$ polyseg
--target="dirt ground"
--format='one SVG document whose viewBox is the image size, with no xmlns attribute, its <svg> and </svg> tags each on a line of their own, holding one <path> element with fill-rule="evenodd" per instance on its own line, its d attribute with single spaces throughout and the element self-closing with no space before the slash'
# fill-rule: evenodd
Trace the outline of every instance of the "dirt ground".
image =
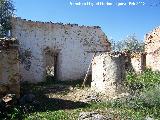
<svg viewBox="0 0 160 120">
<path fill-rule="evenodd" d="M 42 96 L 49 99 L 60 99 L 72 101 L 76 102 L 80 101 L 85 103 L 93 101 L 102 101 L 110 99 L 115 99 L 119 97 L 127 96 L 129 94 L 124 93 L 120 94 L 118 94 L 115 96 L 109 96 L 101 95 L 95 92 L 96 91 L 91 91 L 90 87 L 89 86 L 85 87 L 82 87 L 81 84 L 65 83 L 57 83 L 45 84 L 41 83 L 43 84 L 31 84 L 27 85 L 27 84 L 22 86 L 22 89 L 23 93 L 21 94 L 31 93 L 35 94 L 37 97 L 38 98 L 42 98 Z"/>
</svg>

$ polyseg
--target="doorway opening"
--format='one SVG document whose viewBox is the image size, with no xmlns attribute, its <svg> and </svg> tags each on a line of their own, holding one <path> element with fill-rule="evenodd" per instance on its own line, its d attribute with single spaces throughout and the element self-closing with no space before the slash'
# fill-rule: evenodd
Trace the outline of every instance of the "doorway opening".
<svg viewBox="0 0 160 120">
<path fill-rule="evenodd" d="M 56 80 L 57 76 L 57 73 L 56 75 L 57 71 L 57 58 L 58 54 L 56 50 L 54 49 L 52 49 L 48 47 L 44 50 L 45 56 L 45 66 L 46 76 L 46 80 Z"/>
</svg>

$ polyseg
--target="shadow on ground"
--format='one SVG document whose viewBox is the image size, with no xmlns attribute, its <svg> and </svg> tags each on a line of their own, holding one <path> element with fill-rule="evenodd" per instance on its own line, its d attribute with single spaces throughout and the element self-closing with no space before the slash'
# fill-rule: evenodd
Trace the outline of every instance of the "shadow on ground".
<svg viewBox="0 0 160 120">
<path fill-rule="evenodd" d="M 25 103 L 21 104 L 19 99 L 19 103 L 11 107 L 0 110 L 0 118 L 5 119 L 11 119 L 14 115 L 15 119 L 16 119 L 20 120 L 24 118 L 25 115 L 29 115 L 30 113 L 39 112 L 53 111 L 64 110 L 69 110 L 73 109 L 84 108 L 89 106 L 89 104 L 82 102 L 77 102 L 69 100 L 60 99 L 56 98 L 49 98 L 46 94 L 54 93 L 56 94 L 60 94 L 62 95 L 70 91 L 70 87 L 73 86 L 71 87 L 78 85 L 75 83 L 73 84 L 68 82 L 66 83 L 57 83 L 53 82 L 55 83 L 48 83 L 32 84 L 26 83 L 21 85 L 21 99 L 24 95 L 31 94 L 35 96 L 33 102 L 32 100 L 29 102 L 24 101 L 24 102 Z"/>
<path fill-rule="evenodd" d="M 70 87 L 72 87 L 78 84 L 76 81 L 76 83 L 68 82 L 51 82 L 53 83 L 45 84 L 47 83 L 33 84 L 23 84 L 21 88 L 22 93 L 21 97 L 22 96 L 25 94 L 31 93 L 35 95 L 35 100 L 30 103 L 27 103 L 27 106 L 31 107 L 32 109 L 28 111 L 33 112 L 43 112 L 48 110 L 51 111 L 59 110 L 70 109 L 75 109 L 85 107 L 89 106 L 88 105 L 87 103 L 71 101 L 72 100 L 67 100 L 55 98 L 49 98 L 46 94 L 54 93 L 55 94 L 60 94 L 62 95 L 68 93 L 70 91 Z"/>
<path fill-rule="evenodd" d="M 53 98 L 47 98 L 42 101 L 40 101 L 40 103 L 36 104 L 38 103 L 26 104 L 25 107 L 28 107 L 26 112 L 40 112 L 51 111 L 64 110 L 69 109 L 67 110 L 72 109 L 83 108 L 89 106 L 87 103 L 80 102 L 76 102 L 68 100 L 59 99 Z"/>
</svg>

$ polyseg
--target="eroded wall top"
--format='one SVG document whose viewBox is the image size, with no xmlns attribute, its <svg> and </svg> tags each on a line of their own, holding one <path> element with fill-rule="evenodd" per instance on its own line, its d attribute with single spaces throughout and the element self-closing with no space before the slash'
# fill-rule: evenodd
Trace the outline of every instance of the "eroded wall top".
<svg viewBox="0 0 160 120">
<path fill-rule="evenodd" d="M 146 35 L 145 42 L 147 43 L 154 42 L 154 40 L 160 40 L 160 26 L 154 29 L 150 32 L 147 34 Z"/>
<path fill-rule="evenodd" d="M 146 33 L 145 42 L 145 52 L 149 53 L 147 54 L 154 52 L 156 52 L 159 48 L 160 50 L 160 45 L 159 47 L 160 41 L 160 26 L 154 29 L 150 32 L 147 34 Z"/>
<path fill-rule="evenodd" d="M 14 35 L 16 35 L 19 34 L 20 36 L 24 34 L 22 33 L 14 33 L 16 32 L 15 29 L 22 29 L 23 27 L 23 30 L 33 31 L 35 29 L 46 32 L 47 30 L 48 32 L 50 31 L 51 33 L 48 33 L 48 37 L 52 33 L 53 34 L 59 31 L 60 36 L 58 37 L 64 37 L 64 42 L 66 39 L 66 35 L 67 35 L 70 36 L 71 39 L 73 39 L 78 40 L 75 38 L 71 38 L 75 36 L 71 36 L 69 35 L 73 35 L 76 34 L 77 37 L 84 38 L 79 42 L 83 42 L 83 45 L 87 47 L 91 47 L 93 48 L 93 46 L 97 47 L 98 49 L 98 46 L 103 47 L 103 48 L 106 47 L 106 50 L 104 51 L 110 51 L 111 47 L 111 43 L 109 42 L 107 37 L 103 31 L 102 32 L 101 27 L 97 26 L 87 26 L 75 24 L 69 24 L 71 23 L 66 24 L 60 23 L 46 22 L 34 21 L 23 19 L 19 18 L 21 17 L 17 17 L 12 19 L 12 25 L 13 29 L 12 34 L 14 37 L 18 37 Z M 97 36 L 98 38 L 98 39 L 96 38 Z M 90 38 L 89 39 L 89 40 L 86 39 Z M 92 50 L 94 51 L 92 48 L 91 52 Z M 98 40 L 100 41 L 95 41 Z M 21 32 L 23 32 L 22 30 Z M 96 48 L 95 49 L 96 52 Z M 28 30 L 29 29 L 31 30 Z"/>
</svg>

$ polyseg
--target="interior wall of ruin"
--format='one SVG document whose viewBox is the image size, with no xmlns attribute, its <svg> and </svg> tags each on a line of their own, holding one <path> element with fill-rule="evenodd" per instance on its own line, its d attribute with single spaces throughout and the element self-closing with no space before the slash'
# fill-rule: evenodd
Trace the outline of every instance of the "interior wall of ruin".
<svg viewBox="0 0 160 120">
<path fill-rule="evenodd" d="M 101 29 L 101 28 L 95 26 L 91 27 L 87 26 L 79 26 L 76 24 L 68 24 L 64 25 L 61 23 L 53 23 L 49 22 L 49 23 L 38 22 L 28 21 L 18 18 L 13 18 L 12 22 L 13 26 L 12 35 L 19 40 L 20 46 L 20 56 L 21 60 L 20 67 L 20 73 L 21 71 L 23 81 L 38 82 L 43 81 L 46 74 L 45 66 L 44 50 L 47 48 L 54 49 L 57 53 L 57 79 L 62 80 L 76 80 L 84 78 L 93 55 L 93 53 L 87 51 L 110 51 L 110 44 L 107 40 L 107 38 Z"/>
</svg>

